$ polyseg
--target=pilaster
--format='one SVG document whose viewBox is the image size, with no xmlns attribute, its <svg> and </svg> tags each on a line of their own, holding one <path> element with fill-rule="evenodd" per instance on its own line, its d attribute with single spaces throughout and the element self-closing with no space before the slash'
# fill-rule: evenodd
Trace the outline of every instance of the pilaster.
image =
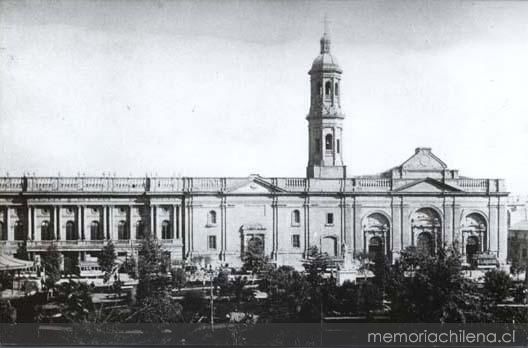
<svg viewBox="0 0 528 348">
<path fill-rule="evenodd" d="M 353 212 L 354 216 L 354 251 L 356 254 L 365 252 L 364 251 L 363 234 L 363 230 L 361 224 L 361 214 L 362 206 L 360 202 L 359 203 L 356 197 L 354 200 Z"/>
<path fill-rule="evenodd" d="M 392 219 L 392 226 L 390 226 L 390 230 L 392 246 L 391 247 L 393 253 L 400 253 L 402 250 L 402 201 L 401 197 L 397 196 L 392 198 L 392 213 L 391 211 Z"/>
<path fill-rule="evenodd" d="M 306 194 L 304 201 L 303 207 L 304 211 L 303 218 L 304 216 L 304 254 L 306 257 L 309 247 L 310 249 L 310 197 Z"/>
<path fill-rule="evenodd" d="M 171 225 L 172 223 L 171 230 L 172 238 L 170 239 L 176 239 L 177 229 L 177 205 L 172 205 L 171 210 Z"/>
</svg>

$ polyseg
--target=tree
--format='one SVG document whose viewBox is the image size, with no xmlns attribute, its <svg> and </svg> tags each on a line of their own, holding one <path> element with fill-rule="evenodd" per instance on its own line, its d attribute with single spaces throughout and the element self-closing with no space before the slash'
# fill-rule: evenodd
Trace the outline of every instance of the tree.
<svg viewBox="0 0 528 348">
<path fill-rule="evenodd" d="M 91 289 L 84 283 L 70 281 L 70 282 L 60 284 L 56 288 L 56 300 L 61 308 L 61 312 L 68 321 L 77 323 L 82 322 L 87 322 L 92 315 L 95 309 L 92 299 Z"/>
<path fill-rule="evenodd" d="M 98 263 L 104 273 L 104 280 L 105 284 L 109 280 L 113 270 L 114 270 L 116 258 L 117 258 L 114 245 L 110 240 L 103 248 L 98 258 Z"/>
<path fill-rule="evenodd" d="M 218 273 L 218 275 L 214 278 L 213 282 L 215 289 L 220 287 L 220 292 L 223 294 L 227 293 L 229 289 L 229 274 L 224 270 L 223 270 Z"/>
<path fill-rule="evenodd" d="M 181 268 L 176 268 L 171 270 L 172 281 L 172 285 L 173 287 L 178 289 L 178 292 L 186 283 L 186 276 L 185 271 Z"/>
<path fill-rule="evenodd" d="M 400 260 L 392 267 L 388 281 L 388 294 L 391 301 L 391 316 L 395 322 L 489 322 L 492 318 L 489 309 L 475 282 L 465 277 L 462 272 L 461 258 L 456 248 L 448 249 L 441 249 L 436 257 L 422 255 L 413 250 L 406 250 L 402 252 Z"/>
<path fill-rule="evenodd" d="M 501 302 L 509 296 L 510 292 L 510 288 L 513 288 L 513 283 L 508 273 L 503 271 L 495 270 L 491 270 L 485 274 L 484 281 L 484 290 L 486 294 L 490 299 L 496 303 Z"/>
<path fill-rule="evenodd" d="M 29 260 L 29 255 L 27 249 L 27 242 L 24 238 L 23 242 L 18 244 L 18 246 L 17 250 L 15 254 L 15 257 L 22 260 Z"/>
<path fill-rule="evenodd" d="M 259 238 L 253 238 L 248 241 L 247 246 L 242 259 L 243 261 L 243 271 L 249 271 L 254 274 L 257 274 L 269 267 L 269 258 L 264 255 L 264 246 L 263 241 Z"/>
<path fill-rule="evenodd" d="M 17 318 L 17 313 L 16 309 L 11 303 L 9 300 L 0 300 L 0 323 L 15 323 Z"/>
<path fill-rule="evenodd" d="M 146 233 L 144 238 L 141 243 L 138 253 L 138 281 L 137 294 L 138 300 L 148 296 L 156 296 L 156 293 L 166 289 L 168 278 L 163 273 L 163 269 L 165 268 L 164 259 L 160 243 L 152 237 L 151 233 Z"/>
<path fill-rule="evenodd" d="M 48 248 L 45 253 L 42 257 L 42 262 L 45 273 L 45 284 L 48 289 L 53 288 L 56 282 L 60 280 L 61 276 L 60 266 L 61 262 L 61 256 L 55 244 L 51 244 Z"/>
<path fill-rule="evenodd" d="M 140 303 L 139 309 L 137 312 L 137 321 L 143 323 L 174 323 L 183 321 L 183 307 L 169 296 L 168 292 L 164 291 L 165 292 L 158 292 L 158 296 L 148 296 L 143 298 Z"/>
<path fill-rule="evenodd" d="M 321 278 L 320 283 L 315 286 L 308 280 L 308 276 L 302 274 L 287 266 L 282 266 L 277 269 L 270 270 L 264 275 L 263 280 L 260 285 L 260 289 L 268 293 L 268 300 L 269 315 L 271 320 L 277 322 L 315 322 L 320 320 L 321 310 L 321 301 L 328 300 L 328 296 L 324 299 L 322 289 L 327 282 Z"/>
<path fill-rule="evenodd" d="M 317 286 L 322 282 L 322 278 L 327 269 L 328 265 L 328 259 L 327 255 L 320 252 L 316 246 L 311 246 L 308 250 L 306 259 L 303 265 L 309 281 L 315 286 Z"/>
<path fill-rule="evenodd" d="M 194 318 L 198 317 L 207 310 L 207 305 L 205 305 L 203 292 L 199 291 L 190 291 L 185 293 L 183 301 L 183 308 L 186 315 L 186 322 L 192 322 Z"/>
</svg>

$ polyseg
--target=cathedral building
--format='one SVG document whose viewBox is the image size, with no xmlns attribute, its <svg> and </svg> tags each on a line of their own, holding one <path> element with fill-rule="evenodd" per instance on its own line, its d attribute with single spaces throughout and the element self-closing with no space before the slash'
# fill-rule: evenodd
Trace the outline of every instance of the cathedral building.
<svg viewBox="0 0 528 348">
<path fill-rule="evenodd" d="M 305 177 L 263 177 L 256 175 L 244 177 L 0 177 L 0 246 L 3 252 L 13 254 L 21 241 L 26 240 L 28 250 L 35 260 L 53 243 L 65 257 L 85 259 L 89 255 L 95 256 L 110 239 L 120 255 L 134 254 L 145 231 L 150 231 L 160 242 L 172 260 L 205 260 L 211 264 L 241 265 L 241 257 L 250 242 L 259 241 L 264 254 L 277 264 L 299 267 L 309 248 L 314 245 L 337 261 L 356 258 L 363 254 L 372 257 L 384 255 L 394 260 L 406 247 L 416 247 L 420 252 L 434 254 L 443 245 L 455 245 L 469 262 L 482 253 L 495 256 L 501 263 L 506 262 L 508 237 L 507 224 L 507 192 L 502 179 L 476 179 L 460 176 L 458 170 L 451 169 L 428 148 L 419 147 L 404 163 L 377 175 L 351 177 L 347 175 L 342 153 L 344 145 L 343 123 L 346 117 L 341 108 L 342 71 L 331 51 L 331 40 L 325 33 L 320 41 L 320 53 L 315 59 L 309 71 L 311 90 L 308 120 L 308 163 Z"/>
</svg>

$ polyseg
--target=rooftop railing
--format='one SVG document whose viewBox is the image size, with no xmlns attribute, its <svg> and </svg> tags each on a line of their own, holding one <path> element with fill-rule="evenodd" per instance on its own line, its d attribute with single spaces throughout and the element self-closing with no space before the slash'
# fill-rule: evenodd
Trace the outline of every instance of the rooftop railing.
<svg viewBox="0 0 528 348">
<path fill-rule="evenodd" d="M 264 178 L 256 176 L 249 177 L 231 177 L 227 178 L 215 177 L 98 177 L 8 177 L 0 178 L 0 192 L 9 193 L 19 193 L 23 192 L 36 193 L 104 193 L 137 194 L 146 192 L 175 193 L 209 193 L 232 192 L 254 180 L 256 184 L 275 187 L 280 191 L 295 193 L 300 192 L 352 192 L 365 193 L 388 192 L 395 188 L 410 184 L 419 179 L 395 179 L 376 177 L 356 177 L 344 179 L 311 179 L 295 177 Z M 499 179 L 482 179 L 459 178 L 443 180 L 446 184 L 454 186 L 466 192 L 505 192 L 504 181 Z"/>
</svg>

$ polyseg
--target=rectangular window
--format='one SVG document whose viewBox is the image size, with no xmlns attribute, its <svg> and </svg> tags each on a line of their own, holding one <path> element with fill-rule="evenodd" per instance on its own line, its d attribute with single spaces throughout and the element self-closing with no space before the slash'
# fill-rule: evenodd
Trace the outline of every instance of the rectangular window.
<svg viewBox="0 0 528 348">
<path fill-rule="evenodd" d="M 332 213 L 328 213 L 327 216 L 327 224 L 329 225 L 333 225 L 334 223 L 334 214 Z"/>
<path fill-rule="evenodd" d="M 208 239 L 208 248 L 211 249 L 215 250 L 217 247 L 216 240 L 216 236 L 209 236 Z"/>
<path fill-rule="evenodd" d="M 295 248 L 300 248 L 300 235 L 296 234 L 294 235 L 292 235 L 292 247 Z"/>
</svg>

